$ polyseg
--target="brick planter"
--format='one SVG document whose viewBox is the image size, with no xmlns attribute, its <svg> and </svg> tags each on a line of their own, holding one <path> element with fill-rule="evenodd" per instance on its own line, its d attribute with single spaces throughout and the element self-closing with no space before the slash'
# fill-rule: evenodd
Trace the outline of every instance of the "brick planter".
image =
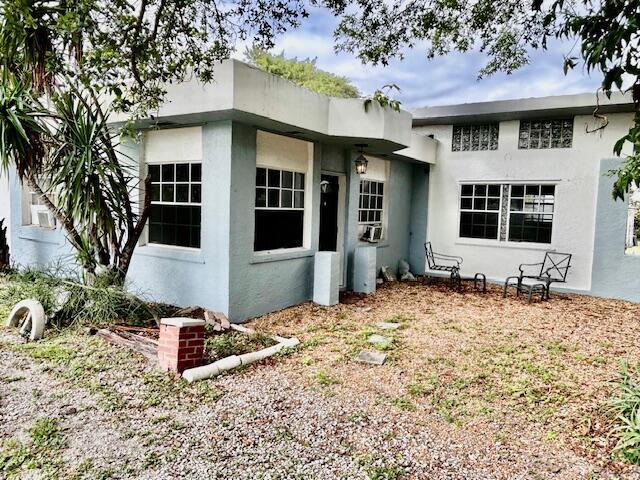
<svg viewBox="0 0 640 480">
<path fill-rule="evenodd" d="M 172 372 L 181 373 L 185 370 L 201 365 L 203 360 L 204 346 L 204 329 L 205 323 L 203 320 L 184 318 L 167 318 L 161 320 L 158 350 L 158 362 L 161 369 Z"/>
</svg>

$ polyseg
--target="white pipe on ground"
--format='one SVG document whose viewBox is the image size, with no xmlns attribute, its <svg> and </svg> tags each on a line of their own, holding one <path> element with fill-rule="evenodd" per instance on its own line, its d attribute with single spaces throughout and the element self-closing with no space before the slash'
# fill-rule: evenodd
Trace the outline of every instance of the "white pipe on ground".
<svg viewBox="0 0 640 480">
<path fill-rule="evenodd" d="M 285 347 L 295 347 L 301 342 L 296 338 L 285 339 L 287 338 L 277 337 L 283 339 L 279 344 L 254 352 L 252 352 L 238 356 L 234 355 L 227 357 L 207 365 L 185 370 L 181 375 L 185 380 L 190 383 L 197 380 L 202 380 L 214 377 L 226 371 L 236 368 L 241 365 L 246 365 L 273 356 Z M 240 328 L 233 328 L 239 331 L 243 331 L 250 334 L 256 332 L 244 327 Z"/>
</svg>

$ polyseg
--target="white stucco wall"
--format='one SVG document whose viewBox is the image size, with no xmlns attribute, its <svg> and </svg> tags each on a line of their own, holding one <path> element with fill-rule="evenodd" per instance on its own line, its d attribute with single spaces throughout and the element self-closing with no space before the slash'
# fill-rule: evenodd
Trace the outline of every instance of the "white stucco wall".
<svg viewBox="0 0 640 480">
<path fill-rule="evenodd" d="M 578 290 L 590 290 L 596 206 L 600 159 L 611 157 L 614 142 L 625 134 L 632 122 L 632 114 L 610 114 L 609 124 L 604 130 L 586 134 L 586 127 L 594 128 L 595 122 L 592 116 L 575 116 L 574 122 L 573 146 L 569 149 L 546 149 L 524 150 L 518 149 L 519 120 L 499 122 L 499 149 L 492 151 L 451 152 L 453 125 L 437 125 L 414 127 L 417 132 L 433 135 L 439 141 L 436 164 L 431 166 L 427 234 L 435 250 L 442 253 L 459 255 L 464 258 L 463 273 L 485 272 L 491 280 L 503 281 L 506 276 L 517 274 L 519 263 L 532 263 L 542 261 L 545 250 L 573 253 L 573 267 L 566 287 Z M 556 183 L 556 201 L 551 244 L 535 244 L 459 238 L 459 185 L 468 182 L 493 182 L 512 183 L 525 182 Z"/>
</svg>

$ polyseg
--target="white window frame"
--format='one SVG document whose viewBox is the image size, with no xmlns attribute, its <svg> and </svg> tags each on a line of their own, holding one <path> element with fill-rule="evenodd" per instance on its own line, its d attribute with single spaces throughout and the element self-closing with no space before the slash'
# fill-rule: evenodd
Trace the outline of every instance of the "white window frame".
<svg viewBox="0 0 640 480">
<path fill-rule="evenodd" d="M 151 241 L 150 236 L 150 231 L 151 217 L 147 222 L 146 244 L 155 247 L 179 249 L 198 251 L 202 248 L 202 199 L 203 191 L 202 187 L 203 173 L 203 162 L 200 160 L 186 161 L 188 160 L 178 160 L 170 162 L 165 160 L 155 162 L 153 161 L 146 162 L 146 173 L 149 174 L 150 166 L 158 166 L 160 170 L 160 182 L 150 182 L 151 189 L 155 185 L 159 185 L 160 193 L 160 200 L 151 200 L 151 205 L 182 206 L 199 206 L 201 214 L 200 229 L 200 247 L 177 245 L 162 243 Z M 178 181 L 176 175 L 176 165 L 189 164 L 189 181 Z M 189 185 L 188 202 L 176 202 L 177 190 L 177 185 Z M 163 185 L 173 185 L 174 189 L 173 197 L 174 201 L 171 202 L 162 200 L 162 189 Z M 167 165 L 172 165 L 174 170 L 174 181 L 164 182 L 162 178 L 162 168 Z M 200 202 L 192 202 L 192 189 L 193 185 L 200 185 Z M 200 181 L 192 181 L 192 165 L 200 165 Z M 148 193 L 152 196 L 152 191 Z"/>
<path fill-rule="evenodd" d="M 461 240 L 486 241 L 489 242 L 500 242 L 500 234 L 502 226 L 502 214 L 503 204 L 502 193 L 503 183 L 482 181 L 477 181 L 473 182 L 463 182 L 459 184 L 458 193 L 458 201 L 457 208 L 458 212 L 457 233 L 457 238 Z M 496 238 L 472 237 L 465 237 L 460 235 L 461 218 L 463 212 L 478 213 L 490 213 L 498 215 L 497 233 Z M 476 198 L 484 198 L 486 202 L 484 210 L 468 209 L 462 207 L 462 192 L 463 186 L 473 186 L 473 192 L 471 197 L 465 196 L 465 198 L 471 198 L 473 208 L 475 197 L 475 185 L 487 185 L 487 193 L 483 196 L 479 196 Z M 486 208 L 489 198 L 496 198 L 488 196 L 488 187 L 497 185 L 500 189 L 499 204 L 498 210 L 490 210 Z"/>
<path fill-rule="evenodd" d="M 385 210 L 385 201 L 387 189 L 387 182 L 373 179 L 361 178 L 359 184 L 358 209 L 358 225 L 371 226 L 383 226 Z M 361 207 L 360 205 L 363 195 L 368 195 L 369 197 L 380 198 L 382 199 L 382 207 L 378 209 L 369 207 L 365 208 Z M 378 188 L 376 185 L 376 193 L 372 194 L 369 192 L 365 192 L 361 191 L 363 183 L 364 181 L 378 184 L 383 186 L 383 195 L 377 194 Z M 371 212 L 380 212 L 380 221 L 360 221 L 360 214 L 362 211 Z"/>
<path fill-rule="evenodd" d="M 258 186 L 256 182 L 254 186 L 256 192 L 256 198 L 254 204 L 254 210 L 288 210 L 305 211 L 307 192 L 307 172 L 295 169 L 258 164 L 256 166 L 256 177 L 258 169 L 265 169 L 266 181 L 264 186 Z M 268 178 L 269 170 L 280 171 L 280 176 L 279 187 L 270 187 Z M 269 206 L 269 190 L 274 190 L 279 189 L 279 207 Z M 257 207 L 257 188 L 264 188 L 266 192 L 265 203 L 264 207 Z M 292 191 L 292 207 L 282 207 L 282 201 L 283 191 Z M 292 188 L 286 188 L 282 186 L 283 172 L 288 172 L 292 173 Z M 295 192 L 302 192 L 303 196 L 302 207 L 295 207 Z M 303 188 L 295 188 L 295 173 L 303 175 Z M 303 225 L 305 221 L 303 213 Z"/>
<path fill-rule="evenodd" d="M 557 191 L 558 185 L 553 182 L 512 182 L 505 184 L 508 188 L 508 202 L 506 206 L 507 210 L 507 215 L 506 242 L 513 245 L 552 245 L 553 241 L 553 236 L 555 232 L 554 224 L 557 211 Z M 532 242 L 520 240 L 510 240 L 511 224 L 511 213 L 523 215 L 529 214 L 540 215 L 551 215 L 551 237 L 549 242 Z M 549 213 L 545 212 L 535 212 L 517 211 L 511 210 L 512 190 L 513 186 L 517 186 L 519 185 L 523 185 L 525 189 L 525 193 L 524 197 L 514 197 L 517 198 L 523 198 L 523 203 L 526 196 L 526 186 L 537 186 L 540 193 L 542 186 L 554 186 L 554 195 L 553 212 Z"/>
<path fill-rule="evenodd" d="M 27 226 L 36 227 L 48 230 L 54 230 L 58 226 L 54 215 L 43 202 L 38 193 L 34 191 L 25 183 L 23 186 L 23 226 Z M 39 217 L 40 214 L 46 214 L 50 222 L 50 226 L 44 226 L 40 224 Z M 49 197 L 51 201 L 55 203 L 56 199 L 56 195 L 52 193 Z M 34 197 L 36 201 L 34 204 Z"/>
</svg>

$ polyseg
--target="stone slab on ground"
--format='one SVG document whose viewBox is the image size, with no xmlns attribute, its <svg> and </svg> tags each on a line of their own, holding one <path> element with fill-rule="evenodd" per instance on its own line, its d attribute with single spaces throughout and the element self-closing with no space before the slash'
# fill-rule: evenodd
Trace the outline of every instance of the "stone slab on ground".
<svg viewBox="0 0 640 480">
<path fill-rule="evenodd" d="M 368 342 L 374 344 L 388 344 L 392 342 L 392 339 L 389 338 L 382 335 L 377 334 L 373 334 L 368 337 Z"/>
<path fill-rule="evenodd" d="M 383 365 L 386 359 L 387 355 L 379 352 L 367 351 L 362 351 L 356 356 L 356 361 L 369 364 L 378 365 Z"/>
<path fill-rule="evenodd" d="M 379 329 L 388 330 L 394 330 L 399 328 L 401 324 L 394 322 L 381 322 L 376 325 Z"/>
</svg>

